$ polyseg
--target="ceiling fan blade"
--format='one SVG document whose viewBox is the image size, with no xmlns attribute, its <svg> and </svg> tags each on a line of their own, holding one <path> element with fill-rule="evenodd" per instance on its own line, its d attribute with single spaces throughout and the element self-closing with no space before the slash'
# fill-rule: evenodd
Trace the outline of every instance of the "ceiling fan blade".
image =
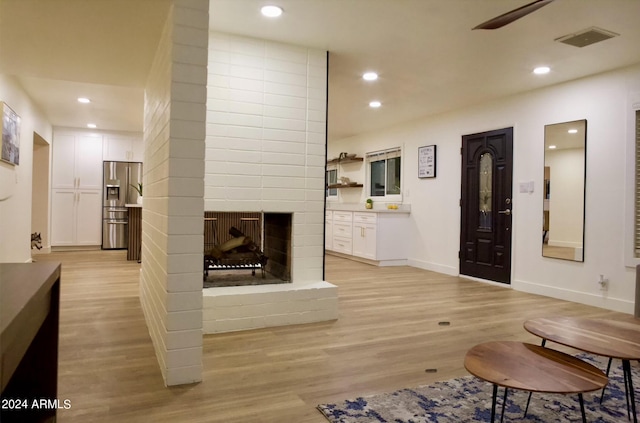
<svg viewBox="0 0 640 423">
<path fill-rule="evenodd" d="M 516 20 L 525 16 L 554 1 L 555 0 L 537 0 L 533 2 L 489 20 L 473 28 L 473 30 L 478 29 L 495 29 L 500 28 Z"/>
</svg>

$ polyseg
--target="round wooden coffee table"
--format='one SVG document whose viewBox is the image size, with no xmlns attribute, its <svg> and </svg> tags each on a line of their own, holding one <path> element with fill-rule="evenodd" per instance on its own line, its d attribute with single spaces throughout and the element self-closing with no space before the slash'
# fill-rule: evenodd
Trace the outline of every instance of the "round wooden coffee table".
<svg viewBox="0 0 640 423">
<path fill-rule="evenodd" d="M 622 359 L 625 386 L 627 393 L 627 404 L 628 412 L 630 406 L 634 423 L 637 423 L 637 418 L 630 360 L 640 360 L 640 324 L 621 322 L 609 320 L 601 320 L 571 317 L 553 317 L 551 318 L 539 318 L 526 321 L 523 326 L 527 331 L 543 339 L 543 344 L 547 340 L 594 354 L 610 358 L 606 373 L 609 373 L 612 358 Z"/>
<path fill-rule="evenodd" d="M 477 345 L 467 352 L 464 363 L 466 369 L 473 375 L 493 384 L 491 422 L 494 422 L 498 386 L 505 387 L 502 415 L 504 419 L 504 407 L 508 388 L 534 392 L 565 394 L 578 394 L 582 417 L 582 421 L 586 422 L 583 398 L 582 393 L 601 389 L 609 382 L 604 373 L 594 366 L 567 354 L 540 346 L 526 343 L 506 341 L 484 343 Z"/>
</svg>

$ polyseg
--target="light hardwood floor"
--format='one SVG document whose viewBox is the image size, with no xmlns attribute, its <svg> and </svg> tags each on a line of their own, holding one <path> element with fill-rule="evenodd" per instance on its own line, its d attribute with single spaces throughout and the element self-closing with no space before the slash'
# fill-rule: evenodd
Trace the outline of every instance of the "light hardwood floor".
<svg viewBox="0 0 640 423">
<path fill-rule="evenodd" d="M 631 315 L 528 294 L 409 267 L 380 268 L 327 255 L 326 280 L 339 286 L 340 317 L 338 321 L 204 336 L 204 382 L 192 385 L 165 389 L 144 320 L 138 296 L 139 263 L 126 261 L 124 251 L 56 252 L 37 256 L 37 261 L 62 261 L 59 375 L 59 398 L 71 400 L 71 409 L 58 411 L 59 422 L 202 422 L 327 423 L 315 408 L 316 404 L 426 384 L 468 374 L 463 367 L 464 354 L 475 344 L 490 340 L 519 340 L 538 344 L 539 340 L 521 327 L 526 319 L 540 316 L 567 315 L 635 321 Z M 437 373 L 426 373 L 424 369 L 437 369 Z M 438 325 L 444 321 L 450 322 L 449 326 Z"/>
</svg>

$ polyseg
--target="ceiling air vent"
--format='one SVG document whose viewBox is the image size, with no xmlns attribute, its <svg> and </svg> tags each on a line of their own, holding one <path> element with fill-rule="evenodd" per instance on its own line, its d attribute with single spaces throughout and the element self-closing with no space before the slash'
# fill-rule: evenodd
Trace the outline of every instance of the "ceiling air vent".
<svg viewBox="0 0 640 423">
<path fill-rule="evenodd" d="M 596 27 L 592 27 L 585 30 L 558 38 L 554 41 L 560 42 L 577 47 L 584 47 L 593 44 L 618 36 L 619 34 Z"/>
</svg>

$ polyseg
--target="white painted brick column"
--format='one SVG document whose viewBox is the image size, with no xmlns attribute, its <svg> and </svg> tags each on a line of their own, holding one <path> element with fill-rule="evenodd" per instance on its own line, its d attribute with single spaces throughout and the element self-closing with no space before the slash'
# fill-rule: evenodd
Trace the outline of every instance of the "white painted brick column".
<svg viewBox="0 0 640 423">
<path fill-rule="evenodd" d="M 204 169 L 208 26 L 209 0 L 174 0 L 158 46 L 145 91 L 145 129 L 143 230 L 140 299 L 166 386 L 202 381 L 202 261 L 204 198 Z"/>
<path fill-rule="evenodd" d="M 206 289 L 204 301 L 204 333 L 222 332 L 336 319 L 338 315 L 337 287 L 322 280 L 324 249 L 324 188 L 326 153 L 326 114 L 327 60 L 326 51 L 221 33 L 211 33 L 209 44 L 205 178 L 205 209 L 209 211 L 292 213 L 292 262 L 291 283 L 286 284 Z"/>
</svg>

